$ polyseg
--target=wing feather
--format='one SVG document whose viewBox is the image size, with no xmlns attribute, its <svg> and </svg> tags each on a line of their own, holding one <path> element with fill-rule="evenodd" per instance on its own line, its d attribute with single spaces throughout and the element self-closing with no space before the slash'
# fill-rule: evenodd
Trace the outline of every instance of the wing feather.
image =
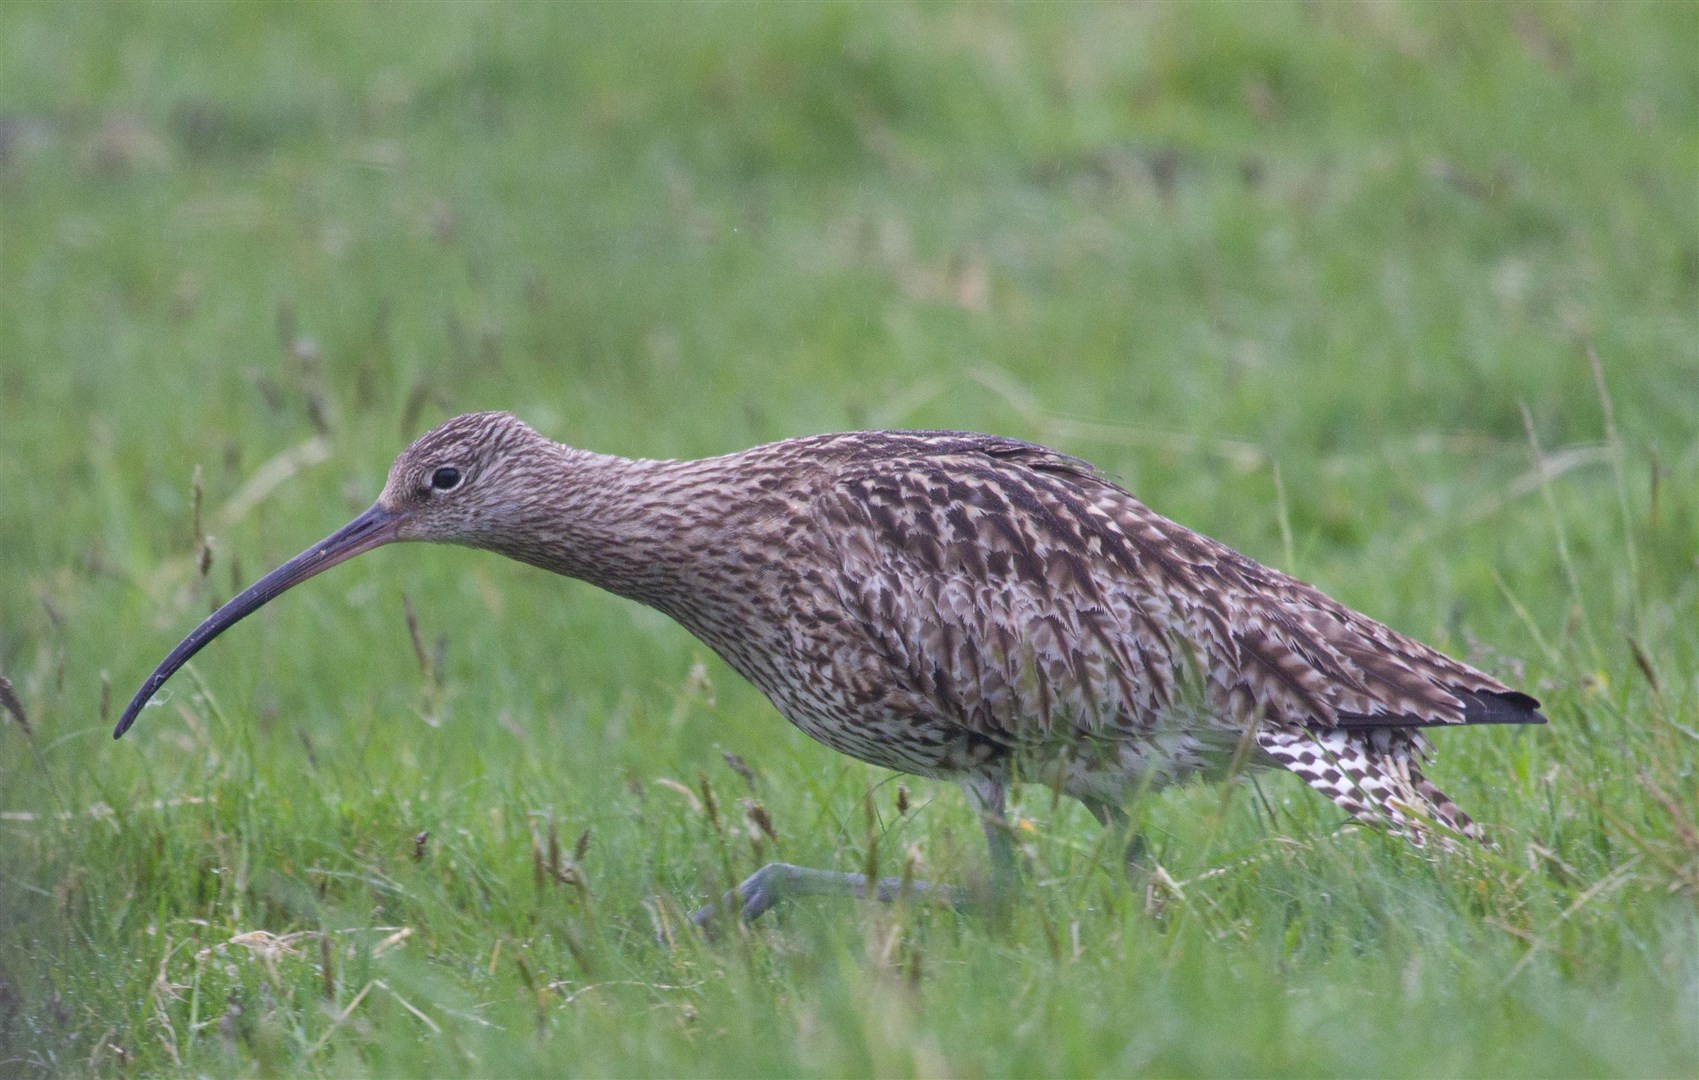
<svg viewBox="0 0 1699 1080">
<path fill-rule="evenodd" d="M 952 438 L 942 449 L 855 463 L 815 498 L 814 514 L 835 547 L 837 595 L 892 665 L 911 680 L 912 689 L 979 734 L 1017 744 L 1043 742 L 1072 731 L 1148 733 L 1197 684 L 1215 721 L 1242 730 L 1269 722 L 1289 728 L 1411 727 L 1474 722 L 1543 722 L 1534 699 L 1349 609 L 1302 583 L 1160 516 L 1078 460 L 1013 440 Z"/>
</svg>

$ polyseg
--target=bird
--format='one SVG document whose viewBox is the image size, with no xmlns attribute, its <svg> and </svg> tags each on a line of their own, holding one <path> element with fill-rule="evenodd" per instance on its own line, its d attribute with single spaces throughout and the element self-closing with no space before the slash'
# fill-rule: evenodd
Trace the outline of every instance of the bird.
<svg viewBox="0 0 1699 1080">
<path fill-rule="evenodd" d="M 1152 510 L 1086 460 L 1015 438 L 955 431 L 869 431 L 790 438 L 727 455 L 693 460 L 630 459 L 561 445 L 504 411 L 456 416 L 418 438 L 395 459 L 377 501 L 350 522 L 231 598 L 175 646 L 130 700 L 113 733 L 121 738 L 164 682 L 217 635 L 286 590 L 357 555 L 393 542 L 424 541 L 483 549 L 590 584 L 664 612 L 758 688 L 787 720 L 827 748 L 900 773 L 959 782 L 984 825 L 993 896 L 1006 896 L 1019 872 L 1005 806 L 1011 785 L 1035 781 L 1082 802 L 1105 827 L 1126 827 L 1126 806 L 1138 793 L 1189 778 L 1284 767 L 1357 820 L 1423 846 L 1487 840 L 1482 829 L 1424 775 L 1431 727 L 1546 723 L 1537 700 Z M 907 888 L 962 908 L 973 904 L 963 888 L 771 863 L 694 916 L 705 926 L 723 909 L 751 920 L 788 896 L 831 893 L 891 899 Z"/>
</svg>

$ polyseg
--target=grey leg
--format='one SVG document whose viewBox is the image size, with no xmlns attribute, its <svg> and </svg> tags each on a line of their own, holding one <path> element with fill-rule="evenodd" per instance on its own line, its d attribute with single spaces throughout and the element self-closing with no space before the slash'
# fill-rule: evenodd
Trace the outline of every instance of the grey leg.
<svg viewBox="0 0 1699 1080">
<path fill-rule="evenodd" d="M 1081 800 L 1104 827 L 1126 837 L 1123 859 L 1127 874 L 1131 877 L 1141 876 L 1148 868 L 1146 864 L 1147 848 L 1142 835 L 1129 831 L 1129 815 L 1119 804 L 1089 800 Z"/>
<path fill-rule="evenodd" d="M 692 914 L 692 921 L 699 927 L 705 927 L 723 910 L 739 911 L 744 922 L 753 921 L 781 900 L 805 896 L 835 896 L 853 898 L 868 898 L 887 903 L 893 902 L 905 894 L 919 900 L 965 910 L 970 906 L 963 890 L 955 886 L 891 877 L 878 878 L 870 892 L 865 874 L 805 868 L 783 863 L 772 863 L 762 867 L 721 899 L 720 903 L 706 905 Z"/>
<path fill-rule="evenodd" d="M 865 874 L 814 869 L 774 862 L 761 868 L 715 904 L 706 905 L 692 914 L 692 922 L 705 929 L 722 910 L 738 910 L 744 922 L 751 922 L 782 900 L 803 896 L 834 896 L 892 902 L 906 894 L 920 900 L 967 912 L 979 906 L 963 887 L 894 877 L 878 878 L 870 892 Z M 1006 783 L 1000 778 L 978 777 L 965 781 L 963 785 L 980 816 L 990 852 L 993 908 L 1001 908 L 1011 893 L 1017 877 L 1017 860 L 1005 813 Z"/>
<path fill-rule="evenodd" d="M 989 849 L 993 903 L 1000 906 L 1011 897 L 1018 877 L 1016 853 L 1005 810 L 1006 782 L 998 777 L 978 776 L 962 781 L 971 802 L 978 811 Z"/>
</svg>

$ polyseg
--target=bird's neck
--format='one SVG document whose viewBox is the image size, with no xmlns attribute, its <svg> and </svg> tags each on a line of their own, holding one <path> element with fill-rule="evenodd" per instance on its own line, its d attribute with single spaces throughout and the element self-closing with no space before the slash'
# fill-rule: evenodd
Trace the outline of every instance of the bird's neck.
<svg viewBox="0 0 1699 1080">
<path fill-rule="evenodd" d="M 727 545 L 737 541 L 738 523 L 750 518 L 756 489 L 738 470 L 719 464 L 723 459 L 692 461 L 635 460 L 562 447 L 557 460 L 543 465 L 546 474 L 535 477 L 538 499 L 506 527 L 493 530 L 479 544 L 515 559 L 587 582 L 614 593 L 644 602 L 686 622 L 693 598 L 703 591 L 704 575 L 715 575 L 728 559 Z"/>
</svg>

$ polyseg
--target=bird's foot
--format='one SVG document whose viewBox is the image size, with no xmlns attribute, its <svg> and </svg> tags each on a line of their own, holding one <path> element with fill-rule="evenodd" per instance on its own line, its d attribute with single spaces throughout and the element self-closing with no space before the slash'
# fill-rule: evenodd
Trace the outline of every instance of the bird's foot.
<svg viewBox="0 0 1699 1080">
<path fill-rule="evenodd" d="M 718 916 L 727 911 L 737 911 L 744 923 L 752 922 L 782 900 L 802 896 L 835 896 L 870 899 L 888 904 L 904 897 L 965 911 L 972 906 L 967 891 L 957 886 L 893 877 L 878 878 L 871 887 L 865 874 L 814 869 L 781 863 L 771 863 L 762 867 L 721 898 L 720 902 L 701 907 L 690 916 L 695 925 L 710 933 Z"/>
</svg>

